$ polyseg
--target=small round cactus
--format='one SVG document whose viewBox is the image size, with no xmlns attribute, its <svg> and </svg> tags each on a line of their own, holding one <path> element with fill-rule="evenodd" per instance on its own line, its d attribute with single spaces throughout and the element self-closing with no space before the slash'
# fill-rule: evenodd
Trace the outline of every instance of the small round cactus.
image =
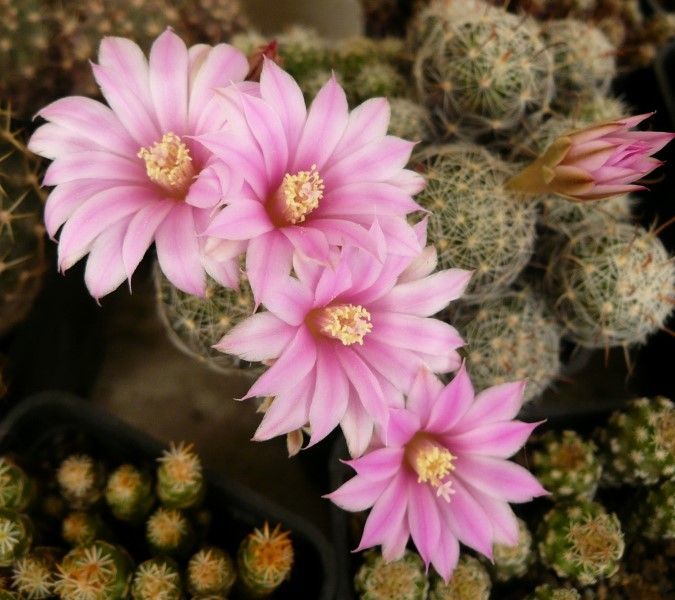
<svg viewBox="0 0 675 600">
<path fill-rule="evenodd" d="M 390 109 L 390 113 L 389 134 L 410 140 L 417 141 L 423 140 L 429 138 L 430 125 L 429 114 L 424 106 L 407 98 L 395 97 L 389 99 Z"/>
<path fill-rule="evenodd" d="M 553 93 L 553 68 L 552 57 L 540 38 L 538 26 L 533 20 L 514 15 L 503 9 L 485 4 L 477 9 L 464 11 L 464 2 L 454 8 L 453 3 L 433 2 L 420 12 L 412 26 L 413 51 L 415 55 L 413 74 L 415 78 L 419 96 L 435 117 L 438 135 L 443 138 L 457 135 L 475 140 L 487 133 L 508 131 L 532 116 L 536 122 L 538 113 L 547 107 Z"/>
<path fill-rule="evenodd" d="M 248 24 L 248 20 L 242 11 L 240 0 L 175 0 L 171 4 L 177 8 L 182 21 L 186 26 L 189 39 L 197 43 L 216 44 L 229 41 L 232 37 L 246 28 Z"/>
<path fill-rule="evenodd" d="M 179 566 L 174 560 L 168 557 L 156 557 L 145 561 L 139 564 L 134 571 L 130 592 L 133 600 L 182 600 L 184 596 Z"/>
<path fill-rule="evenodd" d="M 489 600 L 492 584 L 488 572 L 477 558 L 464 554 L 460 558 L 447 584 L 438 576 L 433 576 L 428 600 Z"/>
<path fill-rule="evenodd" d="M 550 492 L 552 499 L 573 498 L 579 498 L 592 499 L 597 489 L 603 467 L 597 454 L 597 448 L 593 441 L 584 439 L 577 431 L 567 430 L 560 432 L 551 430 L 541 435 L 535 449 L 531 455 L 531 466 L 533 473 L 544 487 Z"/>
<path fill-rule="evenodd" d="M 179 558 L 187 555 L 194 545 L 196 538 L 194 526 L 185 514 L 181 510 L 158 507 L 149 517 L 146 523 L 146 539 L 152 552 L 163 555 Z"/>
<path fill-rule="evenodd" d="M 205 595 L 218 594 L 225 596 L 230 592 L 236 580 L 237 576 L 233 560 L 225 550 L 214 546 L 208 546 L 201 549 L 191 556 L 188 562 L 186 575 L 188 591 L 195 597 L 201 597 Z"/>
<path fill-rule="evenodd" d="M 673 306 L 672 292 L 675 282 L 675 266 L 663 244 L 655 233 L 630 224 L 601 220 L 588 222 L 570 230 L 568 243 L 551 259 L 547 275 L 548 286 L 556 298 L 552 306 L 566 328 L 566 334 L 579 345 L 592 348 L 615 346 L 627 346 L 644 344 L 649 336 L 659 330 L 671 313 Z"/>
<path fill-rule="evenodd" d="M 290 575 L 294 559 L 294 551 L 289 531 L 281 531 L 281 525 L 277 524 L 272 531 L 266 521 L 261 529 L 257 528 L 242 541 L 237 552 L 237 566 L 240 587 L 245 590 L 249 597 L 256 598 L 263 598 L 274 592 Z"/>
<path fill-rule="evenodd" d="M 86 454 L 73 454 L 66 458 L 58 467 L 56 477 L 62 496 L 71 507 L 76 510 L 83 510 L 92 506 L 102 497 L 106 479 L 105 470 L 102 464 Z"/>
<path fill-rule="evenodd" d="M 155 289 L 157 294 L 157 311 L 171 342 L 181 351 L 221 373 L 230 374 L 237 372 L 259 374 L 262 367 L 252 367 L 229 354 L 219 352 L 212 348 L 232 327 L 253 313 L 254 309 L 254 300 L 247 280 L 242 276 L 239 291 L 225 288 L 209 278 L 204 298 L 183 292 L 171 284 L 158 267 L 154 274 Z"/>
<path fill-rule="evenodd" d="M 675 406 L 671 400 L 661 396 L 653 399 L 642 398 L 631 401 L 623 408 L 612 413 L 607 422 L 596 434 L 603 464 L 602 484 L 610 485 L 631 484 L 653 484 L 662 479 L 675 479 Z"/>
<path fill-rule="evenodd" d="M 558 375 L 561 367 L 560 358 L 560 329 L 553 317 L 549 315 L 542 301 L 527 288 L 519 292 L 505 293 L 502 298 L 487 300 L 476 306 L 459 305 L 451 321 L 467 342 L 467 368 L 477 389 L 482 389 L 508 382 L 528 378 L 523 397 L 525 402 L 531 400 L 542 393 Z"/>
<path fill-rule="evenodd" d="M 601 579 L 611 577 L 619 569 L 619 563 L 624 551 L 624 540 L 620 522 L 614 513 L 609 513 L 598 503 L 579 499 L 571 503 L 558 504 L 545 515 L 537 530 L 538 546 L 541 559 L 546 566 L 554 570 L 559 577 L 572 579 L 582 585 L 592 585 Z"/>
<path fill-rule="evenodd" d="M 359 568 L 354 579 L 355 589 L 359 595 L 359 600 L 425 600 L 429 589 L 429 582 L 423 560 L 419 555 L 407 549 L 400 559 L 388 561 L 377 551 L 371 550 L 363 554 L 364 562 Z"/>
<path fill-rule="evenodd" d="M 504 188 L 504 182 L 511 176 L 511 167 L 480 146 L 468 144 L 447 144 L 428 148 L 415 156 L 426 178 L 427 186 L 415 199 L 429 211 L 427 233 L 429 242 L 436 246 L 439 268 L 462 268 L 475 272 L 462 299 L 473 302 L 500 295 L 518 276 L 527 264 L 532 254 L 535 241 L 536 205 L 520 198 Z"/>
<path fill-rule="evenodd" d="M 75 548 L 68 553 L 58 565 L 59 575 L 55 587 L 60 600 L 121 600 L 127 597 L 130 582 L 133 570 L 133 561 L 124 548 L 101 541 L 97 541 L 88 546 Z"/>
<path fill-rule="evenodd" d="M 35 497 L 35 485 L 33 481 L 26 473 L 23 469 L 8 457 L 0 457 L 0 508 L 4 508 L 13 509 L 19 511 L 24 511 L 29 505 Z"/>
<path fill-rule="evenodd" d="M 36 547 L 28 554 L 16 561 L 12 568 L 12 580 L 14 588 L 25 598 L 29 600 L 41 600 L 53 597 L 57 578 L 56 565 L 60 552 L 57 548 L 43 547 Z"/>
<path fill-rule="evenodd" d="M 496 582 L 504 582 L 524 576 L 529 570 L 536 558 L 533 548 L 533 540 L 532 535 L 526 523 L 521 519 L 517 519 L 518 523 L 518 540 L 516 545 L 512 546 L 497 544 L 493 546 L 493 562 L 487 566 L 493 578 Z"/>
<path fill-rule="evenodd" d="M 644 500 L 638 504 L 634 513 L 634 519 L 633 524 L 639 533 L 649 540 L 658 541 L 675 540 L 675 480 L 665 480 L 645 489 Z"/>
<path fill-rule="evenodd" d="M 554 68 L 554 80 L 556 88 L 553 104 L 564 112 L 572 112 L 578 105 L 581 98 L 589 97 L 596 90 L 602 93 L 606 93 L 612 80 L 616 74 L 615 48 L 602 31 L 593 25 L 571 18 L 552 20 L 543 27 L 542 32 L 553 56 Z"/>
<path fill-rule="evenodd" d="M 138 522 L 146 517 L 154 504 L 153 483 L 150 474 L 130 464 L 123 464 L 113 471 L 108 478 L 105 490 L 105 499 L 113 515 L 120 520 Z"/>
<path fill-rule="evenodd" d="M 83 511 L 73 511 L 66 516 L 62 522 L 61 532 L 63 540 L 68 544 L 74 547 L 79 546 L 87 546 L 99 539 L 107 539 L 110 535 L 108 528 L 100 515 L 96 513 Z"/>
<path fill-rule="evenodd" d="M 303 80 L 309 75 L 320 69 L 330 68 L 329 50 L 326 41 L 313 29 L 299 25 L 295 25 L 276 37 L 278 44 L 278 53 L 282 60 L 283 68 L 297 80 Z"/>
<path fill-rule="evenodd" d="M 177 445 L 171 442 L 169 449 L 164 451 L 162 456 L 158 459 L 159 465 L 157 469 L 157 495 L 163 506 L 170 508 L 184 509 L 198 506 L 203 500 L 206 490 L 206 482 L 203 474 L 201 461 L 199 457 L 193 450 L 192 444 L 186 444 L 182 442 Z"/>
<path fill-rule="evenodd" d="M 22 557 L 29 549 L 31 545 L 33 537 L 33 524 L 29 516 L 11 509 L 0 508 L 0 567 L 6 567 L 11 565 L 16 560 Z"/>
<path fill-rule="evenodd" d="M 355 75 L 352 80 L 345 82 L 345 89 L 351 102 L 355 103 L 359 103 L 373 97 L 385 97 L 398 96 L 402 95 L 405 89 L 406 83 L 403 77 L 396 68 L 385 62 L 378 62 L 366 63 Z"/>
<path fill-rule="evenodd" d="M 533 593 L 527 596 L 526 600 L 581 600 L 581 594 L 574 588 L 555 587 L 548 584 L 544 584 L 536 587 Z"/>
</svg>

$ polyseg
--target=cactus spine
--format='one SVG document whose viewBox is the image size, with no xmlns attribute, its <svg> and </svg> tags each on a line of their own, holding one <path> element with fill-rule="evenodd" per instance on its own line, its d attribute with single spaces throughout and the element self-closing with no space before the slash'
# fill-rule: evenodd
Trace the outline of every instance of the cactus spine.
<svg viewBox="0 0 675 600">
<path fill-rule="evenodd" d="M 220 548 L 213 546 L 208 546 L 193 554 L 189 560 L 187 568 L 187 589 L 194 597 L 201 597 L 207 595 L 221 595 L 226 597 L 234 585 L 237 576 L 233 560 L 227 552 Z"/>
<path fill-rule="evenodd" d="M 0 457 L 0 508 L 5 508 L 23 511 L 29 506 L 35 495 L 35 485 L 32 479 L 27 475 L 23 469 L 7 457 Z"/>
<path fill-rule="evenodd" d="M 83 510 L 92 506 L 102 497 L 105 484 L 105 471 L 103 465 L 95 460 L 90 456 L 83 454 L 74 454 L 66 458 L 59 466 L 56 476 L 63 498 L 74 510 Z"/>
<path fill-rule="evenodd" d="M 412 551 L 406 550 L 400 559 L 388 561 L 377 551 L 364 552 L 364 561 L 354 577 L 354 584 L 360 600 L 424 600 L 427 596 L 429 585 L 424 563 L 420 556 Z"/>
<path fill-rule="evenodd" d="M 199 457 L 193 450 L 193 445 L 181 443 L 177 445 L 171 443 L 169 449 L 164 451 L 162 456 L 158 459 L 159 465 L 157 469 L 157 495 L 163 505 L 168 508 L 184 509 L 198 506 L 204 498 L 206 486 Z"/>
<path fill-rule="evenodd" d="M 429 596 L 429 600 L 489 600 L 492 584 L 488 572 L 477 558 L 464 554 L 460 558 L 447 585 L 440 577 L 434 577 Z"/>
<path fill-rule="evenodd" d="M 153 483 L 150 474 L 137 468 L 130 464 L 124 464 L 113 471 L 108 478 L 105 490 L 105 499 L 113 515 L 120 520 L 138 522 L 146 517 L 150 511 L 154 502 Z"/>
<path fill-rule="evenodd" d="M 138 565 L 134 573 L 131 586 L 131 597 L 135 600 L 183 600 L 183 589 L 178 564 L 172 559 L 168 557 L 160 557 L 147 560 Z"/>
</svg>

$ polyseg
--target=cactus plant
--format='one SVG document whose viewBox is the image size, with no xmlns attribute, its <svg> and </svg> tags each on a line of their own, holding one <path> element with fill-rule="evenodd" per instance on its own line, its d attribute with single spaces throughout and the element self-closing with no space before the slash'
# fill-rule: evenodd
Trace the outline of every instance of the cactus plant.
<svg viewBox="0 0 675 600">
<path fill-rule="evenodd" d="M 157 469 L 157 495 L 160 501 L 165 507 L 183 509 L 195 507 L 202 502 L 206 489 L 206 485 L 199 456 L 194 452 L 192 444 L 186 444 L 182 442 L 176 445 L 172 442 L 168 450 L 164 451 L 162 456 L 158 459 L 159 465 Z"/>
<path fill-rule="evenodd" d="M 401 558 L 395 560 L 387 561 L 378 551 L 370 550 L 363 554 L 364 561 L 356 573 L 354 580 L 355 589 L 359 596 L 359 600 L 425 600 L 429 589 L 429 581 L 426 573 L 424 562 L 419 555 L 407 549 Z"/>
<path fill-rule="evenodd" d="M 531 457 L 532 472 L 551 494 L 551 499 L 574 498 L 592 499 L 598 487 L 602 470 L 602 466 L 596 454 L 598 449 L 592 440 L 585 440 L 577 431 L 565 430 L 560 432 L 551 430 L 541 435 Z"/>
<path fill-rule="evenodd" d="M 78 510 L 83 510 L 92 506 L 102 497 L 106 479 L 105 470 L 103 464 L 95 460 L 90 456 L 85 454 L 72 454 L 62 461 L 58 467 L 56 477 L 62 495 L 71 508 Z"/>
<path fill-rule="evenodd" d="M 139 564 L 134 572 L 130 590 L 132 600 L 183 600 L 183 587 L 178 564 L 172 559 L 168 557 L 155 557 L 147 560 Z"/>
<path fill-rule="evenodd" d="M 248 20 L 242 11 L 241 2 L 237 0 L 174 0 L 173 4 L 178 10 L 181 20 L 187 27 L 188 39 L 195 43 L 201 43 L 216 44 L 230 41 L 233 36 L 247 28 Z"/>
<path fill-rule="evenodd" d="M 565 326 L 567 335 L 578 344 L 590 348 L 644 344 L 649 336 L 663 326 L 673 307 L 673 288 L 675 281 L 675 266 L 663 244 L 655 233 L 629 224 L 602 220 L 582 224 L 571 230 L 569 242 L 552 257 L 547 275 L 548 284 L 556 299 L 553 304 L 556 313 Z"/>
<path fill-rule="evenodd" d="M 633 528 L 647 539 L 656 542 L 670 540 L 675 540 L 675 480 L 662 480 L 656 484 L 645 489 L 646 493 L 642 494 L 633 514 Z"/>
<path fill-rule="evenodd" d="M 138 522 L 146 517 L 150 511 L 154 502 L 153 483 L 150 474 L 130 464 L 124 464 L 115 469 L 108 477 L 104 493 L 106 501 L 113 515 L 120 520 Z"/>
<path fill-rule="evenodd" d="M 554 570 L 559 577 L 572 579 L 582 585 L 592 585 L 600 579 L 610 577 L 617 572 L 625 547 L 621 525 L 615 514 L 607 512 L 602 505 L 595 502 L 580 499 L 570 503 L 562 503 L 555 506 L 545 515 L 537 530 L 538 546 L 541 559 L 544 564 Z"/>
<path fill-rule="evenodd" d="M 23 469 L 7 456 L 2 456 L 0 459 L 0 508 L 7 508 L 19 511 L 24 511 L 29 505 L 35 497 L 35 484 L 33 480 Z"/>
<path fill-rule="evenodd" d="M 602 483 L 608 485 L 631 484 L 653 484 L 662 479 L 675 479 L 675 406 L 672 401 L 664 397 L 660 396 L 653 399 L 643 398 L 632 400 L 625 407 L 614 412 L 596 435 L 603 462 L 603 470 Z"/>
<path fill-rule="evenodd" d="M 213 546 L 208 546 L 201 549 L 191 556 L 188 562 L 186 575 L 188 591 L 195 597 L 218 594 L 226 597 L 234 585 L 237 575 L 232 557 L 224 549 Z"/>
<path fill-rule="evenodd" d="M 553 64 L 551 55 L 540 39 L 539 28 L 533 20 L 514 15 L 501 8 L 475 2 L 472 10 L 466 10 L 463 3 L 433 1 L 419 13 L 413 22 L 411 36 L 415 58 L 413 72 L 420 98 L 434 115 L 437 133 L 442 138 L 457 135 L 475 140 L 494 132 L 508 132 L 526 120 L 537 122 L 541 111 L 547 108 L 553 93 Z"/>
<path fill-rule="evenodd" d="M 250 598 L 263 598 L 273 593 L 290 575 L 294 559 L 294 551 L 289 531 L 281 531 L 281 525 L 277 524 L 271 531 L 266 521 L 261 529 L 257 528 L 241 542 L 237 552 L 237 570 L 239 574 L 239 584 Z"/>
<path fill-rule="evenodd" d="M 446 583 L 438 576 L 433 576 L 428 600 L 489 600 L 492 584 L 488 572 L 479 560 L 466 554 L 462 554 L 457 564 L 448 583 Z"/>
<path fill-rule="evenodd" d="M 406 139 L 417 141 L 423 140 L 429 138 L 430 124 L 428 112 L 424 106 L 410 99 L 401 97 L 389 98 L 390 110 L 389 134 Z"/>
<path fill-rule="evenodd" d="M 406 83 L 403 77 L 396 68 L 386 62 L 377 61 L 366 64 L 354 75 L 353 79 L 345 82 L 345 89 L 351 102 L 356 104 L 373 97 L 389 97 L 402 95 L 405 89 Z"/>
<path fill-rule="evenodd" d="M 581 596 L 578 591 L 574 588 L 555 587 L 549 584 L 544 584 L 536 587 L 532 594 L 527 596 L 526 600 L 581 600 Z"/>
<path fill-rule="evenodd" d="M 511 167 L 491 154 L 484 147 L 468 144 L 446 144 L 427 148 L 414 156 L 426 176 L 427 186 L 417 197 L 418 202 L 429 211 L 427 233 L 429 242 L 437 248 L 439 268 L 462 268 L 475 272 L 462 299 L 474 302 L 499 295 L 517 278 L 531 257 L 535 241 L 536 205 L 518 197 L 504 188 L 504 182 L 511 174 Z"/>
<path fill-rule="evenodd" d="M 88 546 L 75 548 L 69 552 L 58 565 L 59 575 L 55 588 L 61 600 L 121 600 L 127 597 L 130 582 L 133 570 L 133 562 L 129 554 L 121 547 L 101 541 L 97 541 Z"/>
<path fill-rule="evenodd" d="M 191 551 L 196 539 L 194 526 L 184 512 L 177 509 L 171 509 L 164 507 L 159 507 L 148 518 L 146 524 L 146 539 L 151 551 L 157 554 L 179 558 L 185 556 Z"/>
<path fill-rule="evenodd" d="M 541 394 L 557 377 L 561 368 L 560 357 L 560 328 L 539 298 L 527 289 L 505 293 L 503 297 L 487 300 L 478 305 L 470 306 L 462 305 L 452 317 L 451 321 L 461 333 L 467 344 L 467 368 L 477 389 L 481 389 L 519 379 L 529 378 L 524 393 L 524 401 L 529 401 Z"/>
<path fill-rule="evenodd" d="M 96 513 L 83 511 L 74 511 L 65 516 L 62 522 L 61 534 L 64 541 L 71 546 L 87 546 L 99 539 L 106 539 L 110 537 L 110 531 L 100 515 Z"/>
<path fill-rule="evenodd" d="M 504 582 L 524 576 L 532 566 L 536 558 L 535 552 L 533 550 L 533 538 L 527 524 L 522 519 L 518 518 L 518 541 L 514 546 L 498 544 L 494 545 L 493 550 L 493 559 L 492 563 L 488 565 L 488 569 L 495 582 Z"/>
<path fill-rule="evenodd" d="M 41 600 L 53 597 L 55 584 L 57 579 L 56 564 L 60 556 L 60 551 L 56 548 L 40 546 L 34 548 L 26 555 L 15 562 L 12 568 L 12 580 L 14 588 L 27 600 Z"/>
<path fill-rule="evenodd" d="M 22 557 L 30 548 L 33 536 L 33 523 L 29 516 L 11 509 L 0 508 L 0 567 L 8 567 L 16 560 Z"/>
</svg>

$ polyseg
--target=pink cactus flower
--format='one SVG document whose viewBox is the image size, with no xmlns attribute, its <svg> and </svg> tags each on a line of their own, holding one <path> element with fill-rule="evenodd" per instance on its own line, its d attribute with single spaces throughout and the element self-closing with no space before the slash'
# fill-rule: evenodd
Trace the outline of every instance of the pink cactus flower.
<svg viewBox="0 0 675 600">
<path fill-rule="evenodd" d="M 200 237 L 222 196 L 241 186 L 241 180 L 190 137 L 220 128 L 226 117 L 222 106 L 214 101 L 214 88 L 242 81 L 248 70 L 247 58 L 229 45 L 197 45 L 188 49 L 178 36 L 168 29 L 153 43 L 148 62 L 138 46 L 125 38 L 107 37 L 100 44 L 99 63 L 91 66 L 109 106 L 85 97 L 69 97 L 55 101 L 37 114 L 48 121 L 33 134 L 28 148 L 53 161 L 45 174 L 44 185 L 56 186 L 47 200 L 45 215 L 46 229 L 53 238 L 60 228 L 58 265 L 64 271 L 88 254 L 84 280 L 95 299 L 111 292 L 133 273 L 150 245 L 155 242 L 160 266 L 172 283 L 188 293 L 203 295 L 207 272 L 224 286 L 236 287 L 238 280 L 238 257 L 246 248 L 241 242 L 229 243 Z"/>
<path fill-rule="evenodd" d="M 673 133 L 643 131 L 629 131 L 654 113 L 648 113 L 614 121 L 607 121 L 569 132 L 555 141 L 530 165 L 510 179 L 506 184 L 508 188 L 530 194 L 553 193 L 574 201 L 582 202 L 602 199 L 646 188 L 633 183 L 647 175 L 663 163 L 651 156 L 663 147 L 675 137 Z"/>
<path fill-rule="evenodd" d="M 359 456 L 370 441 L 375 424 L 386 424 L 389 404 L 403 406 L 403 393 L 409 387 L 422 364 L 440 374 L 459 368 L 460 360 L 456 349 L 464 343 L 453 326 L 430 317 L 462 294 L 471 272 L 454 269 L 432 273 L 436 261 L 426 251 L 414 259 L 391 255 L 383 262 L 365 250 L 349 246 L 343 249 L 330 268 L 296 254 L 294 261 L 295 278 L 288 277 L 266 296 L 266 310 L 253 315 L 232 329 L 215 347 L 245 360 L 273 362 L 271 366 L 253 385 L 245 397 L 274 397 L 253 439 L 264 440 L 294 431 L 308 424 L 311 430 L 310 445 L 318 442 L 340 424 L 352 455 Z M 383 236 L 375 224 L 370 233 L 376 238 Z"/>
<path fill-rule="evenodd" d="M 525 381 L 490 387 L 476 396 L 464 366 L 446 387 L 427 369 L 420 369 L 409 392 L 405 408 L 393 408 L 381 443 L 360 458 L 346 462 L 356 471 L 356 475 L 327 497 L 342 508 L 351 511 L 370 510 L 357 551 L 381 544 L 383 555 L 388 561 L 400 558 L 410 537 L 427 565 L 431 564 L 447 582 L 457 564 L 460 542 L 489 557 L 494 544 L 516 545 L 518 537 L 518 525 L 509 503 L 522 503 L 547 493 L 527 470 L 507 459 L 522 447 L 536 425 L 513 420 L 521 406 Z"/>
<path fill-rule="evenodd" d="M 243 191 L 225 200 L 228 204 L 213 220 L 206 234 L 229 240 L 247 240 L 246 270 L 257 301 L 264 303 L 265 294 L 281 283 L 291 270 L 294 249 L 327 265 L 330 246 L 352 244 L 377 252 L 368 230 L 376 218 L 387 239 L 388 251 L 412 256 L 421 250 L 404 215 L 421 208 L 410 198 L 425 185 L 422 177 L 404 168 L 415 144 L 386 134 L 390 116 L 388 102 L 382 98 L 368 100 L 350 113 L 344 91 L 333 78 L 326 82 L 307 111 L 301 90 L 291 76 L 269 59 L 265 59 L 260 79 L 260 98 L 230 89 L 222 91 L 223 101 L 233 115 L 225 132 L 201 136 L 199 141 L 244 177 Z"/>
</svg>

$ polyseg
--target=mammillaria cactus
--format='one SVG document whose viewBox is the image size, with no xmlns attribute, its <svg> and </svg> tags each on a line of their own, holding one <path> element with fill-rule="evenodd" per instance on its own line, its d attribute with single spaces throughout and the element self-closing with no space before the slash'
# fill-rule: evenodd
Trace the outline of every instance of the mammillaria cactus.
<svg viewBox="0 0 675 600">
<path fill-rule="evenodd" d="M 217 351 L 212 348 L 232 327 L 253 313 L 254 302 L 247 280 L 242 276 L 239 290 L 234 290 L 218 285 L 214 280 L 209 280 L 206 289 L 205 297 L 195 296 L 182 291 L 171 284 L 158 267 L 154 275 L 158 313 L 170 340 L 178 349 L 197 360 L 202 361 L 215 370 L 227 374 L 237 371 L 255 374 L 260 373 L 260 367 L 256 368 L 248 362 L 245 370 L 243 362 L 237 358 Z"/>
<path fill-rule="evenodd" d="M 276 37 L 278 44 L 278 52 L 285 70 L 301 83 L 305 79 L 320 69 L 330 68 L 330 63 L 327 42 L 313 29 L 297 25 L 295 25 Z"/>
<path fill-rule="evenodd" d="M 547 275 L 548 283 L 555 298 L 553 308 L 566 328 L 566 334 L 579 345 L 592 348 L 640 345 L 663 326 L 673 307 L 673 286 L 675 282 L 675 266 L 663 244 L 655 233 L 630 224 L 601 220 L 582 224 L 570 230 L 568 243 L 552 257 Z"/>
<path fill-rule="evenodd" d="M 183 589 L 178 564 L 172 559 L 168 557 L 160 557 L 146 560 L 137 566 L 133 576 L 130 592 L 133 600 L 183 600 Z"/>
<path fill-rule="evenodd" d="M 207 546 L 198 551 L 190 557 L 187 568 L 187 590 L 195 597 L 219 594 L 226 597 L 234 585 L 237 576 L 233 560 L 224 549 L 213 546 Z"/>
<path fill-rule="evenodd" d="M 421 557 L 412 551 L 406 550 L 400 559 L 388 561 L 377 551 L 373 550 L 364 553 L 364 561 L 355 576 L 354 584 L 360 600 L 425 600 L 429 589 L 429 581 L 425 571 L 425 566 Z"/>
<path fill-rule="evenodd" d="M 57 580 L 56 562 L 60 557 L 60 549 L 40 546 L 34 548 L 30 553 L 16 561 L 12 568 L 12 581 L 14 587 L 21 595 L 29 600 L 41 600 L 53 597 L 55 584 Z"/>
<path fill-rule="evenodd" d="M 474 10 L 464 12 L 462 2 L 456 9 L 451 2 L 434 1 L 419 13 L 413 22 L 411 36 L 415 58 L 413 72 L 420 98 L 435 116 L 437 134 L 442 138 L 458 135 L 476 139 L 487 133 L 507 131 L 547 107 L 553 93 L 552 58 L 540 38 L 538 26 L 532 20 L 508 13 L 503 9 L 474 1 Z"/>
<path fill-rule="evenodd" d="M 223 42 L 229 42 L 234 35 L 244 30 L 248 23 L 246 16 L 242 12 L 240 0 L 177 0 L 172 3 L 178 9 L 182 22 L 187 26 L 189 39 L 195 43 L 217 44 Z"/>
<path fill-rule="evenodd" d="M 559 374 L 561 366 L 560 359 L 560 329 L 555 320 L 548 312 L 543 302 L 527 288 L 518 292 L 505 293 L 503 297 L 490 299 L 473 306 L 462 305 L 452 317 L 452 321 L 467 342 L 467 367 L 477 388 L 481 389 L 519 379 L 528 378 L 524 394 L 524 401 L 531 400 L 543 392 Z"/>
<path fill-rule="evenodd" d="M 395 97 L 389 99 L 391 115 L 389 126 L 389 134 L 397 136 L 405 139 L 416 140 L 422 140 L 429 137 L 430 125 L 429 114 L 424 106 L 407 98 Z"/>
<path fill-rule="evenodd" d="M 149 517 L 146 523 L 146 538 L 151 551 L 157 554 L 179 558 L 188 554 L 194 545 L 196 537 L 194 526 L 184 512 L 177 509 L 171 509 L 164 507 L 158 507 Z"/>
<path fill-rule="evenodd" d="M 22 511 L 26 509 L 33 499 L 35 495 L 35 484 L 31 477 L 18 465 L 8 457 L 2 456 L 0 459 L 0 508 L 7 508 Z"/>
<path fill-rule="evenodd" d="M 206 485 L 199 456 L 194 452 L 192 444 L 186 444 L 182 442 L 177 445 L 171 442 L 169 449 L 164 451 L 162 456 L 157 460 L 160 464 L 157 470 L 157 494 L 160 501 L 165 507 L 184 509 L 198 506 L 203 499 L 206 489 Z"/>
<path fill-rule="evenodd" d="M 517 278 L 530 259 L 535 241 L 536 208 L 534 204 L 520 199 L 503 187 L 511 172 L 510 167 L 483 147 L 470 144 L 446 144 L 427 148 L 415 156 L 424 171 L 427 186 L 417 197 L 418 202 L 429 211 L 427 233 L 429 242 L 437 248 L 439 268 L 460 268 L 475 271 L 462 300 L 475 301 L 499 295 Z"/>
<path fill-rule="evenodd" d="M 574 588 L 555 587 L 548 584 L 537 586 L 533 593 L 527 596 L 526 600 L 581 600 L 581 596 L 578 591 Z"/>
<path fill-rule="evenodd" d="M 378 61 L 366 64 L 356 73 L 351 81 L 345 81 L 345 89 L 351 102 L 358 103 L 373 97 L 382 96 L 389 97 L 402 95 L 405 89 L 406 83 L 403 77 L 396 68 L 385 62 Z"/>
<path fill-rule="evenodd" d="M 277 587 L 289 577 L 294 560 L 294 551 L 289 531 L 282 531 L 279 523 L 270 531 L 269 525 L 266 521 L 261 529 L 257 528 L 240 543 L 236 558 L 239 577 L 239 585 L 250 598 L 262 598 L 272 594 Z"/>
<path fill-rule="evenodd" d="M 11 509 L 0 508 L 0 567 L 5 567 L 9 566 L 17 559 L 23 556 L 30 548 L 33 537 L 33 524 L 29 516 Z"/>
<path fill-rule="evenodd" d="M 555 506 L 544 517 L 537 530 L 538 546 L 542 562 L 553 570 L 560 578 L 570 578 L 582 585 L 590 585 L 596 583 L 599 579 L 611 577 L 618 569 L 625 548 L 621 525 L 616 515 L 608 513 L 602 505 L 592 501 L 578 500 L 571 503 L 563 503 Z"/>
<path fill-rule="evenodd" d="M 120 520 L 138 522 L 147 516 L 154 502 L 153 482 L 149 473 L 141 470 L 130 464 L 124 464 L 115 469 L 108 478 L 105 490 L 105 499 L 113 515 Z"/>
<path fill-rule="evenodd" d="M 639 533 L 649 540 L 656 541 L 675 540 L 675 480 L 663 480 L 645 490 L 647 492 L 639 497 L 642 501 L 637 506 L 633 514 L 634 518 L 632 525 L 636 527 Z"/>
<path fill-rule="evenodd" d="M 675 479 L 675 407 L 672 401 L 662 396 L 653 399 L 642 398 L 631 401 L 625 408 L 615 411 L 609 418 L 607 424 L 598 431 L 597 438 L 604 466 L 603 471 L 602 483 L 611 485 L 628 484 L 653 484 L 662 479 Z"/>
<path fill-rule="evenodd" d="M 536 558 L 535 552 L 533 550 L 533 538 L 527 524 L 520 517 L 518 520 L 518 542 L 514 545 L 495 544 L 493 547 L 493 562 L 488 565 L 488 569 L 496 582 L 505 582 L 525 575 L 533 564 Z"/>
<path fill-rule="evenodd" d="M 488 572 L 478 559 L 465 554 L 460 556 L 459 562 L 455 568 L 448 583 L 444 582 L 440 577 L 433 577 L 428 600 L 489 600 L 492 586 Z"/>
<path fill-rule="evenodd" d="M 592 499 L 597 489 L 602 471 L 602 467 L 599 459 L 596 454 L 598 447 L 590 440 L 585 440 L 578 432 L 571 430 L 565 430 L 561 432 L 551 430 L 543 434 L 538 441 L 537 448 L 532 452 L 531 459 L 532 470 L 544 487 L 550 492 L 553 499 L 572 498 L 581 498 Z"/>
<path fill-rule="evenodd" d="M 61 600 L 121 600 L 126 598 L 133 570 L 133 561 L 124 548 L 101 541 L 97 541 L 88 546 L 75 548 L 68 553 L 59 564 L 59 577 L 55 587 Z"/>
<path fill-rule="evenodd" d="M 73 511 L 63 518 L 61 532 L 63 540 L 68 544 L 74 547 L 79 546 L 87 546 L 99 539 L 107 539 L 110 535 L 110 531 L 100 515 L 98 513 L 82 511 Z"/>
<path fill-rule="evenodd" d="M 56 477 L 62 496 L 73 509 L 82 510 L 94 505 L 103 495 L 106 478 L 104 465 L 87 454 L 72 454 L 62 461 L 57 470 Z"/>
</svg>

